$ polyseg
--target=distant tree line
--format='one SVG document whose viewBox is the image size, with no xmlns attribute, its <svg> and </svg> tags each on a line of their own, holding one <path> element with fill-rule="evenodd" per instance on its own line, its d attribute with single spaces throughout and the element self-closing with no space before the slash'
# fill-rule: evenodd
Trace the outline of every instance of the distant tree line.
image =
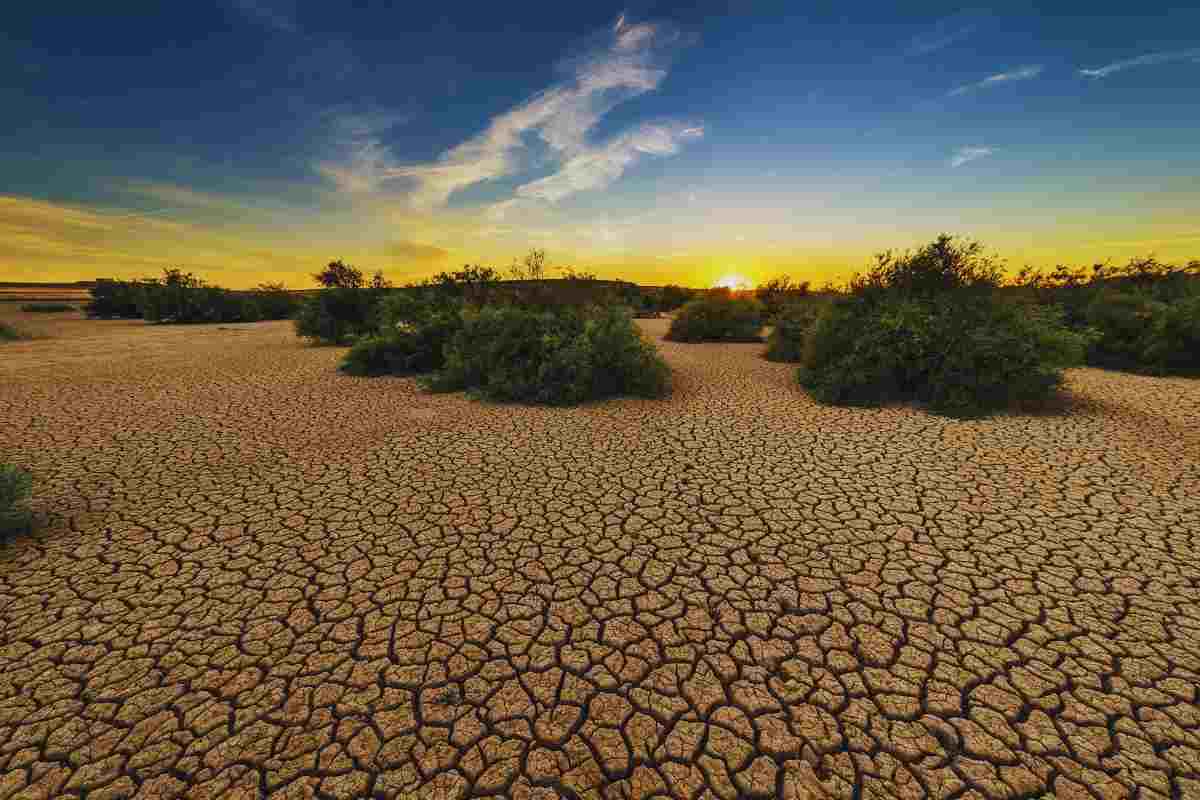
<svg viewBox="0 0 1200 800">
<path fill-rule="evenodd" d="M 211 285 L 189 272 L 174 268 L 166 268 L 161 277 L 130 280 L 98 279 L 90 290 L 91 300 L 83 309 L 91 317 L 141 319 L 154 322 L 192 323 L 220 323 L 286 319 L 294 314 L 300 303 L 299 298 L 287 290 L 282 283 L 263 283 L 251 290 L 233 290 Z"/>
</svg>

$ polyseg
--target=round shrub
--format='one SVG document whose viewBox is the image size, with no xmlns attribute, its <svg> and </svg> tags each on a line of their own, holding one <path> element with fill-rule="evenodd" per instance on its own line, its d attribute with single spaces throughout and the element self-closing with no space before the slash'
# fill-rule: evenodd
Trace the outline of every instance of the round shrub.
<svg viewBox="0 0 1200 800">
<path fill-rule="evenodd" d="M 768 346 L 765 356 L 768 360 L 779 362 L 796 363 L 801 360 L 806 343 L 819 316 L 820 308 L 812 303 L 796 303 L 783 306 L 775 316 L 772 330 L 767 340 Z"/>
<path fill-rule="evenodd" d="M 672 321 L 666 337 L 670 341 L 687 342 L 752 342 L 761 341 L 759 336 L 763 323 L 763 308 L 757 301 L 751 298 L 738 297 L 728 292 L 711 292 L 705 296 L 691 301 L 684 305 Z"/>
<path fill-rule="evenodd" d="M 377 290 L 355 288 L 330 288 L 321 290 L 305 299 L 295 317 L 297 335 L 327 344 L 343 345 L 352 343 L 358 337 L 374 333 L 376 324 L 375 311 L 381 295 Z"/>
<path fill-rule="evenodd" d="M 627 311 L 616 307 L 581 310 L 566 306 L 548 309 L 517 306 L 489 306 L 462 311 L 462 327 L 445 347 L 445 366 L 429 380 L 431 388 L 441 391 L 470 390 L 489 400 L 564 405 L 620 395 L 658 397 L 669 391 L 669 370 L 652 344 L 644 340 Z"/>
<path fill-rule="evenodd" d="M 385 326 L 381 334 L 360 338 L 347 353 L 339 369 L 349 374 L 366 376 L 422 374 L 441 369 L 445 362 L 444 347 L 462 327 L 462 318 L 458 309 L 428 314 L 415 321 L 397 323 L 389 327 Z"/>
<path fill-rule="evenodd" d="M 854 297 L 834 303 L 818 320 L 805 347 L 799 380 L 821 402 L 849 405 L 867 405 L 910 400 L 925 401 L 934 412 L 962 418 L 1012 407 L 1034 406 L 1046 401 L 1059 389 L 1064 368 L 1082 363 L 1088 336 L 1067 329 L 1057 311 L 1002 301 L 986 293 L 947 293 L 932 299 L 893 294 L 871 297 Z"/>
</svg>

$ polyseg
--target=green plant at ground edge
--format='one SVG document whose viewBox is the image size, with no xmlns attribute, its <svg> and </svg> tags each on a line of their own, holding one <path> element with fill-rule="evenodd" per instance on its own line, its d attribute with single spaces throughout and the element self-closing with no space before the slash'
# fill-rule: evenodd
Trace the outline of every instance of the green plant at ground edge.
<svg viewBox="0 0 1200 800">
<path fill-rule="evenodd" d="M 14 465 L 0 463 L 0 535 L 28 529 L 31 515 L 25 504 L 29 497 L 32 485 L 32 477 L 30 473 Z"/>
</svg>

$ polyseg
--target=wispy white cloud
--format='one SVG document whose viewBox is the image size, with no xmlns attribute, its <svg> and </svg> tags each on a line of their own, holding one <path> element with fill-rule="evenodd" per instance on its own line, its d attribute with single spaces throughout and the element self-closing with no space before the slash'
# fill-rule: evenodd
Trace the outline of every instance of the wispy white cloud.
<svg viewBox="0 0 1200 800">
<path fill-rule="evenodd" d="M 979 90 L 993 87 L 1005 83 L 1032 79 L 1038 77 L 1044 69 L 1041 65 L 1029 65 L 1010 71 L 994 74 L 976 82 L 960 86 L 950 91 L 949 96 L 958 96 Z"/>
<path fill-rule="evenodd" d="M 957 149 L 950 160 L 950 165 L 956 168 L 971 162 L 991 155 L 995 152 L 993 148 L 984 146 L 964 146 Z"/>
<path fill-rule="evenodd" d="M 616 180 L 637 161 L 646 156 L 667 156 L 677 154 L 685 140 L 703 137 L 704 127 L 675 124 L 648 124 L 619 136 L 600 146 L 585 149 L 566 160 L 558 172 L 519 187 L 516 193 L 518 198 L 539 200 L 554 203 L 574 193 L 606 187 Z"/>
<path fill-rule="evenodd" d="M 254 21 L 278 32 L 294 34 L 299 32 L 300 28 L 296 20 L 296 11 L 294 2 L 286 0 L 232 0 L 233 6 Z"/>
<path fill-rule="evenodd" d="M 518 190 L 518 198 L 558 198 L 579 190 L 607 185 L 642 153 L 674 154 L 679 140 L 700 134 L 677 125 L 647 126 L 597 146 L 587 138 L 602 117 L 619 104 L 656 89 L 667 75 L 667 63 L 682 41 L 678 33 L 665 26 L 648 23 L 630 23 L 623 14 L 605 34 L 604 44 L 572 60 L 569 77 L 492 119 L 483 132 L 452 148 L 431 163 L 397 164 L 375 131 L 346 137 L 341 159 L 319 163 L 318 170 L 347 191 L 371 191 L 395 180 L 406 187 L 413 206 L 426 209 L 444 205 L 454 192 L 481 182 L 517 174 L 522 169 L 529 134 L 537 137 L 548 149 L 551 162 L 559 165 L 560 171 Z"/>
<path fill-rule="evenodd" d="M 401 114 L 375 111 L 361 112 L 346 112 L 338 110 L 330 113 L 335 152 L 332 158 L 315 163 L 316 171 L 331 181 L 341 190 L 353 193 L 368 193 L 380 189 L 399 167 L 380 137 L 390 129 L 408 118 Z"/>
<path fill-rule="evenodd" d="M 1097 68 L 1084 68 L 1079 70 L 1080 74 L 1090 77 L 1101 78 L 1133 67 L 1146 66 L 1172 62 L 1189 60 L 1200 63 L 1200 47 L 1186 50 L 1152 53 L 1125 60 L 1119 61 Z"/>
<path fill-rule="evenodd" d="M 958 42 L 966 38 L 979 29 L 983 15 L 973 11 L 965 11 L 941 19 L 929 30 L 913 38 L 904 50 L 907 56 L 919 56 L 938 51 Z"/>
</svg>

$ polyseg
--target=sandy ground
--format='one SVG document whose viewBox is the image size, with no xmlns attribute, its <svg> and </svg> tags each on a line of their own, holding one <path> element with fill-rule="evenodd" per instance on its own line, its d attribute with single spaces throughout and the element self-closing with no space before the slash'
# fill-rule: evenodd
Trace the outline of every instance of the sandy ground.
<svg viewBox="0 0 1200 800">
<path fill-rule="evenodd" d="M 1083 370 L 1071 373 L 1072 408 L 1051 414 L 955 423 L 909 408 L 854 410 L 816 406 L 793 384 L 791 368 L 761 360 L 762 345 L 659 345 L 676 373 L 669 401 L 624 400 L 574 409 L 507 407 L 421 393 L 412 379 L 354 379 L 335 372 L 340 350 L 302 346 L 286 323 L 178 328 L 63 319 L 62 338 L 0 345 L 0 457 L 34 470 L 39 531 L 0 544 L 0 797 L 550 797 L 1037 798 L 1197 798 L 1200 787 L 1200 382 Z"/>
</svg>

